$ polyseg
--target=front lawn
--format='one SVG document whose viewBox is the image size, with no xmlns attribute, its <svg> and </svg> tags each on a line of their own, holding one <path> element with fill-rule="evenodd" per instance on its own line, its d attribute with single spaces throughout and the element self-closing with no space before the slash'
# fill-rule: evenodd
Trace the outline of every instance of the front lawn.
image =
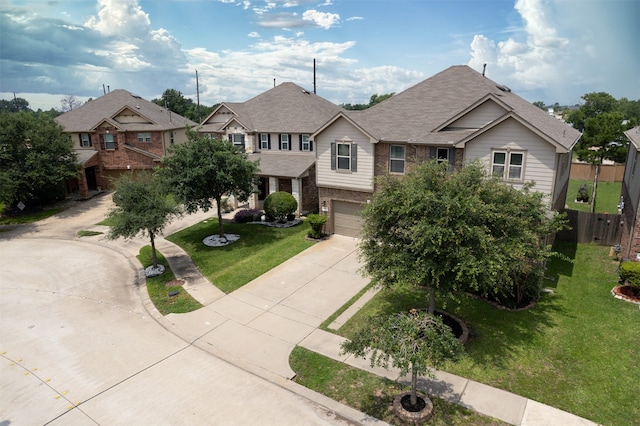
<svg viewBox="0 0 640 426">
<path fill-rule="evenodd" d="M 575 260 L 574 264 L 556 259 L 549 262 L 547 276 L 552 278 L 544 283 L 554 291 L 543 296 L 534 308 L 521 312 L 511 312 L 497 309 L 483 301 L 463 296 L 459 304 L 449 301 L 444 308 L 465 320 L 470 327 L 471 336 L 460 362 L 447 364 L 443 370 L 512 392 L 606 425 L 623 425 L 638 424 L 640 408 L 636 401 L 640 391 L 640 369 L 637 364 L 640 354 L 640 314 L 637 306 L 613 298 L 610 291 L 617 281 L 616 264 L 608 255 L 609 248 L 590 244 L 577 245 L 558 241 L 556 249 Z M 428 306 L 425 294 L 413 289 L 404 288 L 393 291 L 383 290 L 337 332 L 347 338 L 373 315 Z"/>
<path fill-rule="evenodd" d="M 210 247 L 203 244 L 203 239 L 218 232 L 218 219 L 211 218 L 169 236 L 165 238 L 175 243 L 188 253 L 203 275 L 217 287 L 226 293 L 230 293 L 314 244 L 305 238 L 310 228 L 306 222 L 287 228 L 277 228 L 256 224 L 246 224 L 224 223 L 224 233 L 240 235 L 240 239 L 236 242 L 223 247 Z"/>
<path fill-rule="evenodd" d="M 36 222 L 47 218 L 63 211 L 67 208 L 65 207 L 48 207 L 38 211 L 20 214 L 9 214 L 3 210 L 5 209 L 0 210 L 0 225 L 19 224 L 28 224 Z"/>
</svg>

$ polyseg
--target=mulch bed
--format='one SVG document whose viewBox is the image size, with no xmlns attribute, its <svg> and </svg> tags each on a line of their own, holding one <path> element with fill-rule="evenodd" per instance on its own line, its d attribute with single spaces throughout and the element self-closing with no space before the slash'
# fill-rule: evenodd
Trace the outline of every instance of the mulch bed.
<svg viewBox="0 0 640 426">
<path fill-rule="evenodd" d="M 165 283 L 165 286 L 168 287 L 176 287 L 181 286 L 185 284 L 185 280 L 175 279 Z"/>
</svg>

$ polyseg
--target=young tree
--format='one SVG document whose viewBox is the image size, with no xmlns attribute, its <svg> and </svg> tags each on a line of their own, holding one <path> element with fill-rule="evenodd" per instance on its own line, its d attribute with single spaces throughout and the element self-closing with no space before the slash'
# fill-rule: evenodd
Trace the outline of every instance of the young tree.
<svg viewBox="0 0 640 426">
<path fill-rule="evenodd" d="M 545 237 L 561 228 L 563 222 L 556 216 L 550 218 L 541 193 L 530 191 L 530 184 L 520 191 L 489 175 L 481 161 L 474 162 L 454 173 L 447 172 L 446 165 L 433 162 L 424 162 L 410 170 L 401 180 L 388 175 L 377 180 L 378 189 L 363 211 L 363 226 L 359 257 L 364 261 L 363 270 L 375 284 L 388 287 L 398 284 L 409 284 L 427 288 L 429 295 L 429 312 L 434 313 L 436 294 L 453 295 L 470 289 L 485 295 L 515 291 L 517 280 L 534 272 L 552 252 L 544 242 Z"/>
<path fill-rule="evenodd" d="M 19 112 L 13 113 L 1 111 L 0 119 L 0 200 L 10 205 L 19 200 L 26 202 L 39 201 L 49 201 L 53 194 L 59 194 L 64 191 L 63 180 L 78 176 L 79 171 L 76 162 L 76 156 L 69 137 L 62 133 L 62 128 L 53 121 L 48 115 L 29 112 Z"/>
<path fill-rule="evenodd" d="M 448 326 L 443 323 L 440 317 L 422 311 L 412 310 L 404 312 L 381 317 L 375 317 L 363 328 L 357 331 L 352 339 L 342 343 L 341 348 L 344 353 L 349 353 L 361 358 L 369 357 L 371 366 L 379 366 L 387 369 L 390 364 L 399 369 L 402 376 L 411 371 L 411 393 L 410 402 L 412 406 L 417 406 L 417 379 L 419 375 L 433 377 L 432 367 L 436 368 L 447 359 L 455 359 L 463 348 Z"/>
<path fill-rule="evenodd" d="M 107 218 L 114 222 L 106 236 L 110 239 L 116 239 L 122 237 L 129 239 L 134 237 L 140 233 L 149 237 L 152 250 L 153 267 L 158 268 L 155 239 L 170 222 L 173 218 L 181 213 L 179 206 L 168 196 L 167 192 L 155 175 L 149 172 L 143 172 L 135 175 L 128 173 L 123 175 L 116 180 L 113 199 L 116 206 L 108 211 Z"/>
<path fill-rule="evenodd" d="M 62 112 L 67 112 L 77 108 L 83 105 L 83 102 L 78 99 L 73 95 L 67 95 L 60 99 L 61 109 Z"/>
<path fill-rule="evenodd" d="M 223 196 L 232 194 L 242 201 L 247 200 L 256 185 L 258 165 L 249 159 L 245 152 L 227 141 L 217 140 L 201 135 L 190 129 L 187 133 L 189 139 L 187 143 L 171 146 L 170 156 L 165 157 L 163 161 L 164 166 L 159 172 L 179 203 L 184 204 L 187 212 L 192 213 L 200 209 L 207 211 L 212 207 L 212 199 L 215 200 L 218 213 L 219 231 L 219 237 L 224 238 L 224 234 L 221 205 Z"/>
</svg>

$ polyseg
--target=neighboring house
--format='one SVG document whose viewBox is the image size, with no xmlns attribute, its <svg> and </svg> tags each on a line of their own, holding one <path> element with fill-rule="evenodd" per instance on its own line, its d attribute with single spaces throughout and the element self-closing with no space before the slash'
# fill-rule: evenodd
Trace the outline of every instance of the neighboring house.
<svg viewBox="0 0 640 426">
<path fill-rule="evenodd" d="M 342 108 L 290 82 L 285 82 L 245 102 L 239 103 L 223 102 L 204 120 L 199 129 L 200 133 L 227 140 L 247 151 L 251 160 L 259 161 L 259 191 L 250 199 L 250 207 L 261 209 L 263 200 L 268 194 L 278 191 L 284 191 L 292 194 L 298 202 L 298 213 L 306 213 L 318 209 L 318 192 L 316 187 L 315 164 L 316 159 L 314 143 L 310 139 L 310 135 L 337 113 L 343 111 Z"/>
<path fill-rule="evenodd" d="M 67 190 L 71 193 L 77 193 L 82 197 L 87 197 L 91 191 L 110 188 L 110 179 L 116 178 L 124 172 L 131 170 L 151 169 L 158 165 L 170 144 L 186 142 L 186 126 L 195 127 L 196 123 L 131 93 L 125 90 L 115 90 L 59 116 L 55 120 L 64 128 L 64 132 L 70 136 L 82 167 L 81 177 L 74 181 L 67 182 Z"/>
<path fill-rule="evenodd" d="M 516 187 L 521 187 L 526 181 L 536 181 L 535 189 L 547 195 L 549 208 L 559 210 L 564 207 L 571 162 L 571 151 L 581 134 L 566 124 L 467 66 L 453 66 L 414 86 L 364 111 L 341 111 L 312 135 L 317 151 L 317 182 L 321 211 L 328 215 L 327 232 L 355 236 L 359 234 L 361 223 L 359 212 L 375 192 L 374 177 L 388 173 L 401 175 L 417 162 L 433 159 L 448 163 L 451 168 L 476 159 L 482 160 L 490 171 Z"/>
<path fill-rule="evenodd" d="M 627 131 L 625 134 L 631 143 L 629 144 L 622 190 L 622 197 L 621 206 L 623 217 L 623 228 L 621 240 L 621 255 L 624 260 L 633 260 L 640 261 L 640 164 L 640 125 Z"/>
</svg>

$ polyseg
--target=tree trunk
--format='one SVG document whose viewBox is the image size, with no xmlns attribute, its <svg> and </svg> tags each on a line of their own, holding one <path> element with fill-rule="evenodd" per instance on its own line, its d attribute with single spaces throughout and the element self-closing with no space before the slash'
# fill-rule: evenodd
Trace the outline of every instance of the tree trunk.
<svg viewBox="0 0 640 426">
<path fill-rule="evenodd" d="M 216 198 L 218 217 L 218 224 L 219 222 L 218 231 L 219 235 L 221 239 L 225 239 L 225 236 L 223 227 L 223 223 L 221 205 L 221 196 L 220 198 Z"/>
<path fill-rule="evenodd" d="M 412 406 L 416 406 L 417 404 L 417 373 L 416 369 L 412 366 L 412 370 L 411 389 L 410 402 Z"/>
<path fill-rule="evenodd" d="M 157 269 L 158 265 L 156 252 L 155 243 L 154 233 L 150 233 L 150 239 L 152 255 L 152 262 L 154 269 Z"/>
<path fill-rule="evenodd" d="M 435 289 L 433 286 L 429 287 L 429 300 L 428 313 L 430 314 L 434 314 L 435 310 Z"/>
</svg>

